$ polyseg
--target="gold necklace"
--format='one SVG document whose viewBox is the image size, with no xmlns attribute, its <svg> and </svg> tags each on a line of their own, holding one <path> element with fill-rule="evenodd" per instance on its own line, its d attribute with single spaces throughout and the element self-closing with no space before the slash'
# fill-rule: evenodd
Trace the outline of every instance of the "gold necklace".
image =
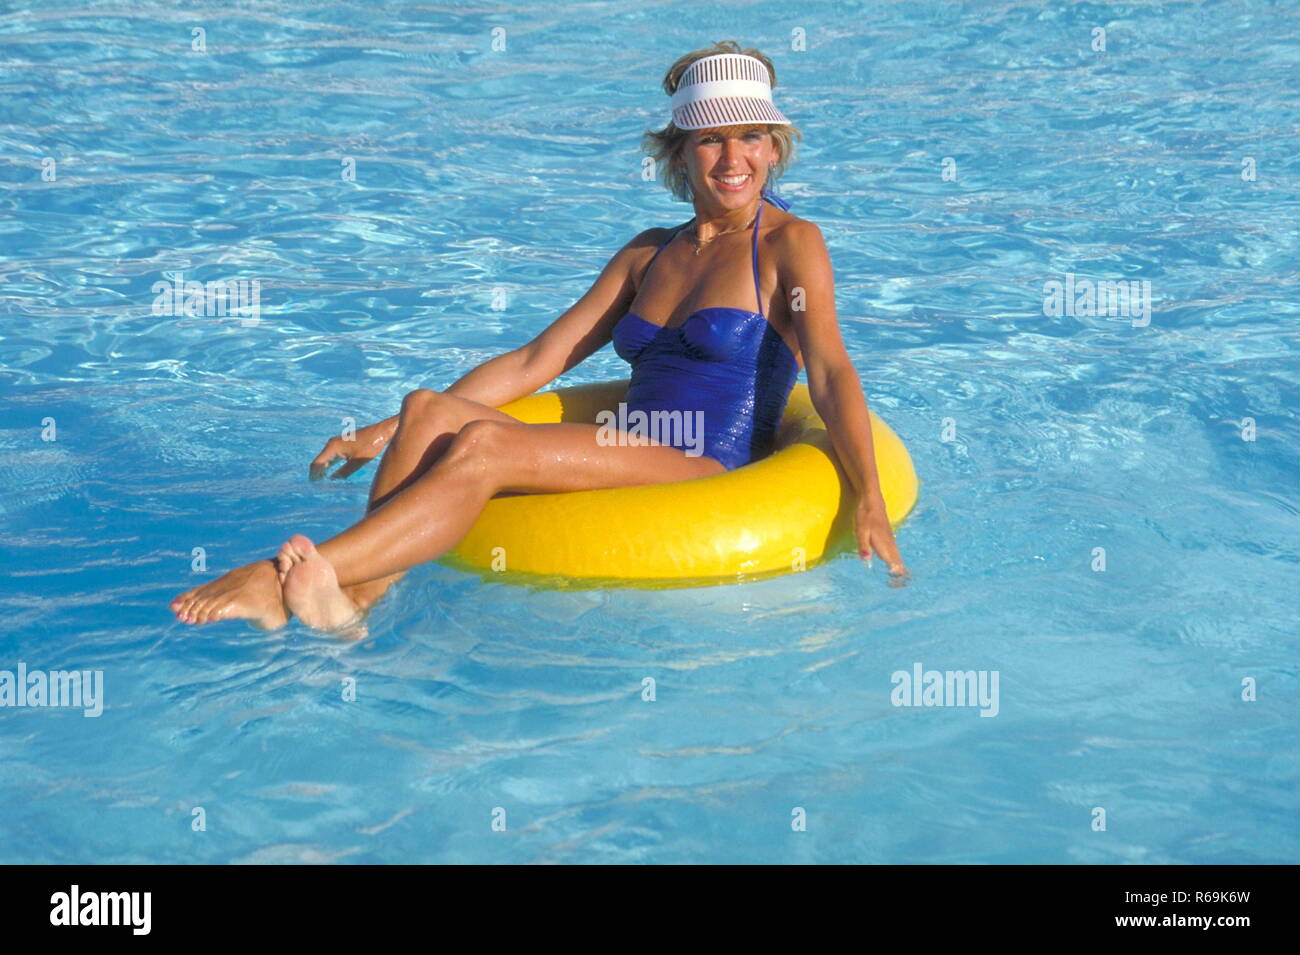
<svg viewBox="0 0 1300 955">
<path fill-rule="evenodd" d="M 717 233 L 706 240 L 703 243 L 699 242 L 698 228 L 698 224 L 695 224 L 690 231 L 695 237 L 695 255 L 699 255 L 704 246 L 708 244 L 718 237 L 727 234 L 748 229 L 753 224 L 757 217 L 757 210 L 754 217 L 750 219 L 746 225 Z M 759 202 L 761 206 L 762 199 L 760 198 Z M 691 222 L 695 222 L 694 216 Z"/>
</svg>

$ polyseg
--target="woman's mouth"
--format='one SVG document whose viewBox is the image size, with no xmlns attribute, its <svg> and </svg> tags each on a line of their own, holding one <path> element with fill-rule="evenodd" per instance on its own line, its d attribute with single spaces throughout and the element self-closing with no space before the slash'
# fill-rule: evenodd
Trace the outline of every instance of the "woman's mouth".
<svg viewBox="0 0 1300 955">
<path fill-rule="evenodd" d="M 751 174 L 742 174 L 731 176 L 716 176 L 712 177 L 722 190 L 726 192 L 736 192 L 743 191 L 747 186 L 751 178 Z"/>
</svg>

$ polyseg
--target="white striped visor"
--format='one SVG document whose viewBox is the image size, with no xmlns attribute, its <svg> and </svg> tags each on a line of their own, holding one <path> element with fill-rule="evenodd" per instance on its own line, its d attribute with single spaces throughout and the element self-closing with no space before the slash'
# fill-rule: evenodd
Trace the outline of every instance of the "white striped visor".
<svg viewBox="0 0 1300 955">
<path fill-rule="evenodd" d="M 777 109 L 772 100 L 768 70 L 760 60 L 748 55 L 724 53 L 708 56 L 694 62 L 685 70 L 671 99 L 672 121 L 678 129 L 696 129 L 733 125 L 762 124 L 787 125 L 791 122 Z"/>
</svg>

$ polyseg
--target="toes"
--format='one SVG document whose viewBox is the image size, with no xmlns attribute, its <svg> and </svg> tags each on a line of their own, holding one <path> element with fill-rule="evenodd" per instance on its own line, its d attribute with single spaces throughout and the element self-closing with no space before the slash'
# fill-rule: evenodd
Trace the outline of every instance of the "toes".
<svg viewBox="0 0 1300 955">
<path fill-rule="evenodd" d="M 275 560 L 278 580 L 282 587 L 292 570 L 305 559 L 306 555 L 300 552 L 292 538 L 283 543 Z"/>
<path fill-rule="evenodd" d="M 229 602 L 227 595 L 223 593 L 211 596 L 205 600 L 197 607 L 194 615 L 196 623 L 202 625 L 221 618 L 223 609 Z"/>
<path fill-rule="evenodd" d="M 210 585 L 206 584 L 185 592 L 173 600 L 171 608 L 180 621 L 191 624 L 197 622 L 196 617 L 199 609 L 208 599 L 206 592 Z"/>
<path fill-rule="evenodd" d="M 187 622 L 194 623 L 199 623 L 203 611 L 211 599 L 204 595 L 201 595 L 191 600 L 186 610 L 186 614 Z"/>
<path fill-rule="evenodd" d="M 315 547 L 313 542 L 306 535 L 296 534 L 290 538 L 289 543 L 300 556 L 300 559 L 304 560 L 315 554 Z"/>
</svg>

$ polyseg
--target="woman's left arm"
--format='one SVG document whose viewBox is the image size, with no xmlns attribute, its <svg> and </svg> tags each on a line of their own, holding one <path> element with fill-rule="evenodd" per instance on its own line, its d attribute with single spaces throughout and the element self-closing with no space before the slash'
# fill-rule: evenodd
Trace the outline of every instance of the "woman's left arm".
<svg viewBox="0 0 1300 955">
<path fill-rule="evenodd" d="M 846 352 L 836 317 L 833 272 L 828 251 L 818 225 L 804 220 L 793 220 L 776 232 L 782 291 L 797 335 L 815 409 L 825 423 L 838 458 L 857 495 L 855 526 L 860 556 L 867 560 L 879 553 L 894 575 L 907 574 L 891 529 L 878 476 L 868 409 L 860 379 Z"/>
</svg>

